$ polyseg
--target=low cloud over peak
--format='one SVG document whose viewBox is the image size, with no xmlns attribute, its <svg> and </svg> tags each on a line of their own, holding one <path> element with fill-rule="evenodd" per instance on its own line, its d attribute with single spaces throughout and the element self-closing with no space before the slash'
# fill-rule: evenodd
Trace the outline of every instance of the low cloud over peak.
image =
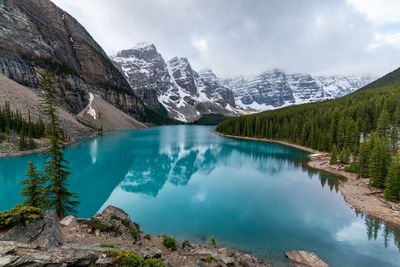
<svg viewBox="0 0 400 267">
<path fill-rule="evenodd" d="M 362 5 L 360 0 L 332 0 L 322 1 L 316 0 L 294 1 L 290 0 L 272 1 L 250 0 L 177 0 L 172 1 L 150 0 L 143 1 L 135 0 L 90 0 L 80 1 L 52 0 L 57 4 L 77 18 L 108 53 L 112 54 L 119 50 L 133 47 L 140 41 L 144 40 L 155 44 L 158 50 L 167 58 L 175 56 L 187 56 L 195 69 L 211 68 L 218 75 L 227 77 L 231 76 L 256 74 L 269 69 L 278 68 L 290 72 L 306 72 L 320 74 L 369 74 L 380 75 L 400 66 L 400 20 L 393 15 L 398 3 L 392 0 L 377 1 L 373 0 L 370 5 Z M 383 19 L 387 13 L 387 20 Z"/>
</svg>

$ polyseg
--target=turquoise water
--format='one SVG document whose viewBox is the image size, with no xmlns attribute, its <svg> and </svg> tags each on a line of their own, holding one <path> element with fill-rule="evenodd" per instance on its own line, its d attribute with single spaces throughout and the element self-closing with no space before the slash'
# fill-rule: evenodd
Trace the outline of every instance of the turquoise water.
<svg viewBox="0 0 400 267">
<path fill-rule="evenodd" d="M 362 214 L 357 214 L 346 204 L 337 188 L 339 182 L 337 177 L 305 167 L 304 162 L 307 158 L 307 153 L 280 145 L 261 142 L 247 141 L 224 138 L 212 134 L 213 127 L 189 126 L 170 126 L 146 130 L 108 133 L 100 137 L 87 140 L 67 148 L 65 154 L 73 173 L 70 177 L 71 190 L 79 193 L 81 203 L 78 208 L 78 216 L 89 218 L 109 205 L 118 206 L 128 212 L 132 219 L 140 223 L 144 231 L 156 234 L 162 233 L 174 236 L 178 239 L 207 242 L 213 234 L 219 244 L 242 249 L 273 260 L 276 265 L 287 265 L 282 254 L 289 250 L 312 250 L 332 266 L 400 266 L 400 255 L 398 246 L 400 231 Z M 44 160 L 39 154 L 0 160 L 0 210 L 8 209 L 23 201 L 19 194 L 21 187 L 18 182 L 26 171 L 26 161 L 31 160 L 37 164 L 42 164 Z"/>
</svg>

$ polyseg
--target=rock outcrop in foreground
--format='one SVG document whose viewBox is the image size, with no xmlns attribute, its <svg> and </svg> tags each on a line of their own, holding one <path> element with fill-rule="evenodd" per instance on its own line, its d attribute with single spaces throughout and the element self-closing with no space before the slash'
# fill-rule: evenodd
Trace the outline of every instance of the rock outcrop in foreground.
<svg viewBox="0 0 400 267">
<path fill-rule="evenodd" d="M 165 246 L 162 242 L 166 236 L 162 235 L 158 237 L 141 232 L 137 223 L 132 222 L 129 216 L 124 211 L 110 205 L 101 213 L 90 219 L 79 219 L 73 216 L 68 216 L 60 222 L 53 212 L 49 211 L 45 213 L 44 219 L 33 221 L 27 225 L 19 225 L 0 235 L 0 266 L 114 266 L 118 265 L 116 254 L 120 253 L 135 252 L 141 259 L 161 259 L 166 266 L 270 266 L 266 262 L 243 252 L 201 244 L 193 244 L 187 241 L 177 242 L 175 251 Z"/>
<path fill-rule="evenodd" d="M 306 251 L 291 251 L 285 253 L 286 257 L 296 263 L 295 266 L 301 267 L 305 266 L 314 267 L 329 267 L 329 265 L 327 264 L 318 257 L 315 253 Z"/>
</svg>

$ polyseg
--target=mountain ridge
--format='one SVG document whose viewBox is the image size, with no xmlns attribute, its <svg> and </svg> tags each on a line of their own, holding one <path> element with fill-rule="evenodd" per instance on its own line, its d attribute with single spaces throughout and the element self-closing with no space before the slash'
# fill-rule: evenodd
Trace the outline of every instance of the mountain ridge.
<svg viewBox="0 0 400 267">
<path fill-rule="evenodd" d="M 221 79 L 221 83 L 232 90 L 234 94 L 236 103 L 239 107 L 245 110 L 258 111 L 270 110 L 287 106 L 323 101 L 324 100 L 337 98 L 353 92 L 372 81 L 374 78 L 370 76 L 357 76 L 351 75 L 347 76 L 335 75 L 313 75 L 304 73 L 288 74 L 280 70 L 276 70 L 267 71 L 260 74 L 247 77 L 242 77 L 226 79 Z"/>
<path fill-rule="evenodd" d="M 199 75 L 192 67 L 187 58 L 183 57 L 174 57 L 167 61 L 161 55 L 153 44 L 147 44 L 143 45 L 138 45 L 134 48 L 120 51 L 115 55 L 110 57 L 124 74 L 133 89 L 140 98 L 147 104 L 158 110 L 165 111 L 168 116 L 174 119 L 184 122 L 191 122 L 199 119 L 202 115 L 216 113 L 231 116 L 235 115 L 235 112 L 227 107 L 234 103 L 232 93 L 228 88 L 224 88 L 218 83 L 210 83 Z"/>
</svg>

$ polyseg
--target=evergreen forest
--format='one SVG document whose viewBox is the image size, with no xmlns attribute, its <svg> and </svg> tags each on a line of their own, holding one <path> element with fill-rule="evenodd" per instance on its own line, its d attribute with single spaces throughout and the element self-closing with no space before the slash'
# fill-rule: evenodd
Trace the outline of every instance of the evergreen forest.
<svg viewBox="0 0 400 267">
<path fill-rule="evenodd" d="M 30 112 L 28 115 L 28 120 L 24 119 L 20 111 L 16 110 L 15 112 L 10 109 L 9 103 L 6 102 L 4 106 L 0 108 L 0 143 L 4 142 L 9 138 L 12 133 L 19 135 L 19 150 L 28 150 L 36 148 L 36 144 L 34 139 L 38 139 L 44 136 L 45 130 L 45 125 L 41 118 L 36 122 L 31 120 Z"/>
</svg>

